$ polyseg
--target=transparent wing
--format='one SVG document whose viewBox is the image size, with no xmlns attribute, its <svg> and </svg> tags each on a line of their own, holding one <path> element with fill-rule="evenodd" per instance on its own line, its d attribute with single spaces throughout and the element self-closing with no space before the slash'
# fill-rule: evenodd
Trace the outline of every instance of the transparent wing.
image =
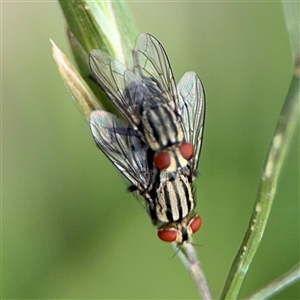
<svg viewBox="0 0 300 300">
<path fill-rule="evenodd" d="M 103 111 L 93 111 L 90 116 L 90 127 L 95 141 L 98 147 L 128 180 L 142 192 L 144 192 L 148 187 L 151 181 L 151 174 L 148 166 L 146 146 L 142 142 L 137 133 L 125 122 L 110 113 Z"/>
<path fill-rule="evenodd" d="M 139 75 L 146 84 L 153 94 L 160 97 L 165 102 L 178 114 L 178 103 L 176 85 L 169 61 L 165 51 L 163 47 L 158 40 L 157 40 L 151 35 L 146 33 L 142 33 L 137 36 L 133 53 L 134 67 L 134 72 Z"/>
<path fill-rule="evenodd" d="M 179 108 L 181 112 L 181 119 L 186 140 L 188 142 L 193 145 L 194 149 L 194 155 L 189 163 L 192 172 L 196 171 L 201 150 L 204 126 L 205 114 L 205 95 L 203 86 L 199 78 L 196 73 L 192 72 L 188 72 L 183 75 L 177 86 L 178 90 L 179 104 Z"/>
<path fill-rule="evenodd" d="M 142 80 L 135 74 L 124 66 L 124 64 L 100 50 L 92 50 L 90 54 L 89 61 L 90 68 L 92 75 L 95 80 L 102 88 L 127 121 L 136 129 L 139 124 L 140 117 L 139 112 L 140 103 L 149 92 Z"/>
</svg>

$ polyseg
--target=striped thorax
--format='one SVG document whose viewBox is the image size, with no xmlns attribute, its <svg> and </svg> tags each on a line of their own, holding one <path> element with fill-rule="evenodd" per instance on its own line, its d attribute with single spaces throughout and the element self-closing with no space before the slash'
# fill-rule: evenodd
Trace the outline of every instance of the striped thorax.
<svg viewBox="0 0 300 300">
<path fill-rule="evenodd" d="M 184 136 L 181 124 L 179 123 L 177 118 L 174 112 L 170 109 L 168 105 L 164 103 L 157 97 L 153 97 L 148 99 L 142 103 L 141 108 L 141 129 L 146 143 L 156 152 L 169 147 L 180 144 L 184 141 Z"/>
<path fill-rule="evenodd" d="M 173 179 L 164 181 L 159 183 L 157 187 L 154 187 L 155 196 L 153 197 L 155 200 L 153 204 L 152 211 L 153 219 L 155 219 L 159 222 L 164 223 L 178 221 L 182 220 L 189 212 L 193 210 L 195 206 L 194 199 L 192 192 L 191 186 L 187 179 L 187 177 L 177 172 Z"/>
<path fill-rule="evenodd" d="M 149 207 L 149 213 L 154 224 L 158 226 L 158 237 L 162 240 L 168 242 L 176 242 L 180 244 L 190 239 L 193 233 L 194 233 L 201 227 L 201 218 L 194 213 L 195 203 L 194 197 L 192 191 L 191 185 L 186 177 L 179 172 L 177 172 L 174 178 L 170 180 L 164 180 L 166 171 L 162 171 L 160 175 L 160 180 L 158 186 L 154 188 L 154 195 L 152 195 L 153 202 L 150 202 Z"/>
<path fill-rule="evenodd" d="M 142 102 L 140 114 L 140 129 L 145 142 L 156 154 L 154 157 L 154 164 L 158 169 L 167 171 L 168 172 L 175 172 L 178 168 L 182 168 L 186 166 L 188 160 L 193 156 L 193 147 L 188 142 L 186 144 L 182 125 L 178 117 L 170 107 L 158 97 L 151 97 Z"/>
</svg>

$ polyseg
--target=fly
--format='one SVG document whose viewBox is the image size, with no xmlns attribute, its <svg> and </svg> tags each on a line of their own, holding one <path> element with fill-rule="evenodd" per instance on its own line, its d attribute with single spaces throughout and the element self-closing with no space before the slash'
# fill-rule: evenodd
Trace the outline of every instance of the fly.
<svg viewBox="0 0 300 300">
<path fill-rule="evenodd" d="M 153 223 L 158 229 L 158 237 L 165 242 L 177 242 L 179 245 L 186 241 L 190 240 L 191 236 L 201 227 L 201 218 L 194 211 L 195 203 L 192 191 L 191 183 L 186 175 L 183 175 L 179 170 L 172 179 L 168 179 L 168 173 L 165 171 L 158 171 L 148 163 L 152 150 L 143 142 L 138 134 L 124 121 L 112 114 L 104 111 L 93 111 L 90 116 L 90 125 L 93 137 L 98 147 L 139 192 L 144 199 L 143 203 Z"/>
<path fill-rule="evenodd" d="M 202 144 L 205 108 L 205 98 L 204 91 L 201 81 L 194 72 L 187 72 L 176 85 L 167 55 L 162 45 L 152 36 L 146 33 L 142 33 L 137 36 L 133 53 L 133 70 L 126 68 L 122 63 L 100 50 L 93 50 L 90 54 L 90 70 L 96 82 L 100 85 L 134 130 L 138 131 L 143 141 L 155 152 L 153 163 L 157 169 L 172 173 L 179 169 L 191 177 L 191 169 L 195 172 Z"/>
<path fill-rule="evenodd" d="M 205 109 L 205 98 L 203 86 L 197 75 L 193 72 L 187 72 L 176 86 L 167 56 L 162 46 L 155 38 L 148 34 L 142 33 L 137 38 L 134 50 L 134 70 L 129 70 L 120 62 L 100 50 L 93 50 L 90 55 L 90 68 L 93 76 L 125 118 L 127 122 L 117 119 L 114 115 L 101 111 L 96 111 L 91 114 L 90 121 L 93 136 L 98 146 L 139 192 L 143 196 L 145 207 L 153 223 L 158 229 L 158 236 L 162 241 L 182 243 L 189 240 L 192 235 L 201 227 L 201 218 L 194 212 L 195 204 L 192 186 L 196 172 L 202 144 Z"/>
</svg>

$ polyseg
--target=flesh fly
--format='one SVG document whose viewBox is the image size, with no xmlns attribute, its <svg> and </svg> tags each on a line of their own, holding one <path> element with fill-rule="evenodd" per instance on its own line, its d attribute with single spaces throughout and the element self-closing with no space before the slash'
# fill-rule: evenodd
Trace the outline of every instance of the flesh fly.
<svg viewBox="0 0 300 300">
<path fill-rule="evenodd" d="M 203 86 L 197 75 L 193 72 L 187 72 L 176 86 L 172 71 L 166 54 L 161 44 L 151 35 L 142 32 L 137 38 L 133 53 L 134 70 L 127 68 L 120 62 L 100 50 L 93 50 L 90 55 L 90 69 L 95 80 L 102 88 L 121 113 L 126 121 L 119 119 L 112 114 L 102 111 L 94 111 L 90 117 L 90 124 L 93 136 L 97 145 L 102 151 L 139 192 L 143 198 L 146 209 L 154 225 L 158 226 L 158 235 L 161 240 L 181 244 L 189 239 L 201 227 L 201 218 L 194 212 L 195 202 L 192 186 L 195 176 L 201 149 L 204 124 L 205 106 L 205 98 Z"/>
<path fill-rule="evenodd" d="M 187 72 L 176 85 L 170 64 L 163 46 L 152 36 L 146 33 L 142 33 L 137 36 L 133 53 L 133 70 L 128 69 L 119 61 L 100 50 L 93 50 L 90 54 L 90 70 L 95 81 L 99 84 L 133 129 L 139 133 L 142 139 L 154 152 L 153 165 L 160 170 L 165 170 L 170 173 L 182 168 L 185 173 L 186 166 L 191 170 L 196 170 L 202 143 L 205 109 L 205 98 L 204 91 L 201 81 L 194 72 Z"/>
<path fill-rule="evenodd" d="M 193 234 L 201 227 L 201 218 L 194 211 L 195 203 L 189 178 L 178 171 L 172 179 L 168 179 L 168 175 L 166 171 L 159 171 L 152 167 L 152 161 L 149 165 L 149 157 L 152 151 L 141 139 L 139 135 L 124 121 L 112 114 L 104 111 L 94 111 L 90 116 L 90 125 L 93 137 L 98 147 L 139 192 L 144 199 L 143 203 L 154 225 L 158 226 L 158 237 L 165 242 L 176 242 L 179 244 L 189 240 Z"/>
</svg>

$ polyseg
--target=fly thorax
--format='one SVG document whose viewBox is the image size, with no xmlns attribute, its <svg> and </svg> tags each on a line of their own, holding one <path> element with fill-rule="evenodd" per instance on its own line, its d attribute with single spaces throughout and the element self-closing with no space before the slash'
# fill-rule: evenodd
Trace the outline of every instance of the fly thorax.
<svg viewBox="0 0 300 300">
<path fill-rule="evenodd" d="M 154 151 L 158 151 L 169 147 L 175 145 L 182 143 L 184 139 L 184 134 L 180 123 L 177 117 L 171 108 L 166 104 L 156 97 L 152 97 L 143 102 L 141 108 L 141 126 L 145 141 Z"/>
<path fill-rule="evenodd" d="M 187 177 L 179 174 L 176 174 L 172 180 L 168 180 L 160 183 L 157 190 L 156 213 L 157 217 L 160 221 L 165 223 L 170 222 L 176 222 L 181 220 L 187 216 L 191 212 L 195 206 L 194 200 L 190 183 L 188 181 Z"/>
<path fill-rule="evenodd" d="M 155 207 L 150 203 L 147 203 L 147 210 L 150 217 L 153 225 L 158 225 L 162 223 L 157 219 L 157 215 Z"/>
</svg>

